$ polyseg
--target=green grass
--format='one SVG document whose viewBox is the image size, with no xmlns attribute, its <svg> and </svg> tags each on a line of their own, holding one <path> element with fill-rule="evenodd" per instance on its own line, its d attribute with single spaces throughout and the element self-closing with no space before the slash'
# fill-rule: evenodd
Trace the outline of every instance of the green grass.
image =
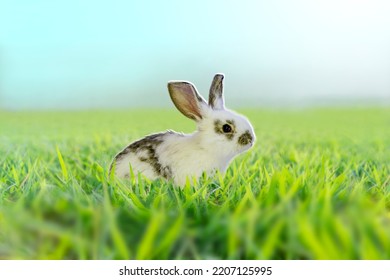
<svg viewBox="0 0 390 280">
<path fill-rule="evenodd" d="M 137 110 L 126 112 L 0 112 L 0 258 L 5 259 L 390 259 L 390 111 L 387 107 L 366 109 L 320 109 L 293 111 L 244 110 L 253 123 L 257 137 L 257 143 L 251 151 L 236 158 L 224 177 L 201 178 L 197 184 L 180 189 L 167 182 L 140 180 L 137 184 L 108 178 L 107 169 L 113 155 L 128 143 L 146 134 L 167 129 L 189 132 L 194 129 L 194 124 L 173 110 Z"/>
</svg>

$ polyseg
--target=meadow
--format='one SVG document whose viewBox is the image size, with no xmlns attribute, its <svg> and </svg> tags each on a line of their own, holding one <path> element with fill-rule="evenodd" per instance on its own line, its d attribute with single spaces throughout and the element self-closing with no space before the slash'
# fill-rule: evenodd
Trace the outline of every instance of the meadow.
<svg viewBox="0 0 390 280">
<path fill-rule="evenodd" d="M 254 148 L 233 160 L 225 175 L 219 174 L 211 178 L 204 176 L 198 181 L 181 189 L 168 182 L 160 180 L 151 182 L 140 177 L 138 181 L 121 181 L 109 176 L 107 170 L 113 156 L 127 144 L 147 134 L 168 129 L 191 132 L 196 126 L 173 109 L 137 109 L 117 111 L 31 112 L 0 112 L 0 259 L 390 259 L 390 108 L 325 108 L 293 110 L 275 110 L 257 109 L 237 110 L 248 116 L 254 127 L 258 139 Z"/>
</svg>

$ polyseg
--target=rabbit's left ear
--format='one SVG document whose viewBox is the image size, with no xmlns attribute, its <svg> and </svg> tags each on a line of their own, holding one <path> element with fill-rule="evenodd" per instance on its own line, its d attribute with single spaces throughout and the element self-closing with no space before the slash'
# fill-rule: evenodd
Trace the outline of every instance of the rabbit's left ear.
<svg viewBox="0 0 390 280">
<path fill-rule="evenodd" d="M 223 85 L 224 74 L 216 74 L 213 79 L 210 89 L 209 96 L 209 105 L 211 108 L 219 110 L 224 109 Z"/>
<path fill-rule="evenodd" d="M 174 104 L 181 113 L 189 118 L 194 119 L 192 120 L 198 121 L 203 118 L 203 107 L 207 108 L 207 104 L 205 100 L 200 96 L 196 88 L 192 83 L 184 81 L 172 81 L 168 83 L 168 90 L 171 98 Z"/>
</svg>

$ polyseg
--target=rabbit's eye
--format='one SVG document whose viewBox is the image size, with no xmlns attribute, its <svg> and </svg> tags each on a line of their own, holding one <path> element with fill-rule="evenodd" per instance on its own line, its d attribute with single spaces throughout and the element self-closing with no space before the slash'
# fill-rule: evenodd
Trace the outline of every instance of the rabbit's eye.
<svg viewBox="0 0 390 280">
<path fill-rule="evenodd" d="M 222 127 L 224 133 L 230 133 L 232 130 L 231 126 L 228 124 L 224 124 Z"/>
</svg>

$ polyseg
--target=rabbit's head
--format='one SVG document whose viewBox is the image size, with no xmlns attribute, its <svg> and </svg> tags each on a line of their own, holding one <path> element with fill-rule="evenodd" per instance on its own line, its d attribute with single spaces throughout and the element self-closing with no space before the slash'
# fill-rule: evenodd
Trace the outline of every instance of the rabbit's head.
<svg viewBox="0 0 390 280">
<path fill-rule="evenodd" d="M 168 83 L 168 88 L 172 101 L 180 112 L 189 118 L 195 120 L 198 126 L 197 139 L 199 148 L 210 150 L 210 155 L 215 155 L 221 157 L 232 157 L 252 147 L 255 141 L 255 136 L 252 125 L 245 117 L 225 108 L 223 92 L 223 74 L 216 74 L 211 84 L 208 104 L 203 98 L 192 83 L 184 81 L 172 81 Z"/>
</svg>

